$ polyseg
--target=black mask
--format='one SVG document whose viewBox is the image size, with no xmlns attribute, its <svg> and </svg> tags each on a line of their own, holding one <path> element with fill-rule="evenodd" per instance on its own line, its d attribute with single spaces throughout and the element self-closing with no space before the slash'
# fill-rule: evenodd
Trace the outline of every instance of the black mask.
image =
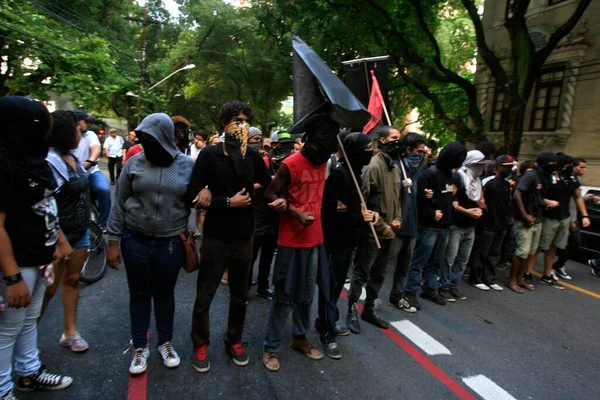
<svg viewBox="0 0 600 400">
<path fill-rule="evenodd" d="M 146 159 L 152 164 L 156 166 L 163 167 L 167 167 L 171 165 L 174 160 L 172 156 L 155 140 L 149 140 L 144 138 L 142 134 L 139 140 L 142 145 Z"/>
<path fill-rule="evenodd" d="M 393 160 L 397 160 L 398 159 L 400 155 L 402 150 L 401 147 L 401 141 L 399 140 L 389 142 L 385 143 L 380 143 L 379 146 L 380 150 L 383 152 Z"/>
<path fill-rule="evenodd" d="M 314 145 L 313 143 L 306 143 L 304 147 L 302 148 L 301 153 L 306 157 L 308 161 L 315 165 L 320 165 L 326 163 L 330 158 L 332 154 L 332 150 L 330 148 L 326 148 Z"/>
</svg>

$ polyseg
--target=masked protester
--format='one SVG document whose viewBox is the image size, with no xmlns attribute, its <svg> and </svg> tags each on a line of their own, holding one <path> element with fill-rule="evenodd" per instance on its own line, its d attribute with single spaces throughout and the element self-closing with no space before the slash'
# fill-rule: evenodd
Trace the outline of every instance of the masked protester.
<svg viewBox="0 0 600 400">
<path fill-rule="evenodd" d="M 158 335 L 158 349 L 164 365 L 169 369 L 179 366 L 180 359 L 172 344 L 175 304 L 174 292 L 179 272 L 185 262 L 185 250 L 180 235 L 187 230 L 190 208 L 184 197 L 192 171 L 193 161 L 181 153 L 176 146 L 173 122 L 166 114 L 156 113 L 146 117 L 135 130 L 144 151 L 127 162 L 118 183 L 108 225 L 109 241 L 108 261 L 112 267 L 119 268 L 122 255 L 126 270 L 130 296 L 131 335 L 134 351 L 129 370 L 131 375 L 139 375 L 146 371 L 150 352 L 147 346 L 147 333 L 150 326 L 151 307 L 153 301 Z"/>
<path fill-rule="evenodd" d="M 452 223 L 449 230 L 449 238 L 445 255 L 445 261 L 441 270 L 438 294 L 449 303 L 458 300 L 466 300 L 466 296 L 457 288 L 460 283 L 471 253 L 475 238 L 475 223 L 483 214 L 482 208 L 483 200 L 483 189 L 481 178 L 487 165 L 484 154 L 477 150 L 473 150 L 468 152 L 461 168 L 453 174 L 453 183 L 456 188 L 455 207 Z"/>
<path fill-rule="evenodd" d="M 581 194 L 579 182 L 572 176 L 574 159 L 566 154 L 558 154 L 556 158 L 556 171 L 552 174 L 548 191 L 545 198 L 558 203 L 556 207 L 547 208 L 543 210 L 542 229 L 538 254 L 543 250 L 545 270 L 541 282 L 558 289 L 565 289 L 558 282 L 558 278 L 552 269 L 557 249 L 565 250 L 568 243 L 571 216 L 570 211 L 570 201 L 574 201 L 579 212 L 582 216 L 582 227 L 588 227 L 590 222 L 585 203 Z"/>
<path fill-rule="evenodd" d="M 511 214 L 511 188 L 510 177 L 512 173 L 512 168 L 517 165 L 512 156 L 502 155 L 495 160 L 496 170 L 496 175 L 482 180 L 483 190 L 487 208 L 479 220 L 479 232 L 477 249 L 474 248 L 471 255 L 472 267 L 469 279 L 470 284 L 483 291 L 502 291 L 503 287 L 499 285 L 496 273 L 496 267 L 502 260 L 502 251 L 504 240 L 510 224 Z"/>
<path fill-rule="evenodd" d="M 288 157 L 292 154 L 294 148 L 295 142 L 292 137 L 291 134 L 285 131 L 276 131 L 276 134 L 272 135 L 272 150 L 269 156 L 272 175 L 276 175 L 284 159 Z"/>
<path fill-rule="evenodd" d="M 224 272 L 228 267 L 230 300 L 228 326 L 225 341 L 226 351 L 237 366 L 248 365 L 249 359 L 242 342 L 247 306 L 249 284 L 248 279 L 252 260 L 254 224 L 255 183 L 266 189 L 272 180 L 259 152 L 248 148 L 248 133 L 252 119 L 252 111 L 247 105 L 239 101 L 233 101 L 222 106 L 218 120 L 224 133 L 224 142 L 205 148 L 198 156 L 186 196 L 189 203 L 206 209 L 204 224 L 204 237 L 200 251 L 201 257 L 192 325 L 192 338 L 194 350 L 193 368 L 198 372 L 208 372 L 210 368 L 208 349 L 210 343 L 209 310 Z"/>
<path fill-rule="evenodd" d="M 374 226 L 381 248 L 377 248 L 377 244 L 369 227 L 364 225 L 361 230 L 361 239 L 356 253 L 355 266 L 349 293 L 349 303 L 347 319 L 347 324 L 350 331 L 356 334 L 360 333 L 360 327 L 357 316 L 357 303 L 362 293 L 362 287 L 366 286 L 367 297 L 361 319 L 386 330 L 390 325 L 379 316 L 380 301 L 377 296 L 383 284 L 390 256 L 391 245 L 395 236 L 395 232 L 401 228 L 402 223 L 400 181 L 400 171 L 396 163 L 401 153 L 400 138 L 400 131 L 392 126 L 380 127 L 377 133 L 379 138 L 379 151 L 364 169 L 362 176 L 362 193 L 368 206 L 381 215 L 381 220 Z"/>
<path fill-rule="evenodd" d="M 305 338 L 310 328 L 310 314 L 317 278 L 325 294 L 330 292 L 324 286 L 329 284 L 328 269 L 321 220 L 321 209 L 325 182 L 326 162 L 336 147 L 339 125 L 326 114 L 318 114 L 310 117 L 304 122 L 306 143 L 302 149 L 284 160 L 265 196 L 273 208 L 281 212 L 279 230 L 278 251 L 273 274 L 274 294 L 271 304 L 264 343 L 263 363 L 269 371 L 276 371 L 280 369 L 279 357 L 283 331 L 289 314 L 293 311 L 291 348 L 315 360 L 321 359 L 324 355 Z"/>
<path fill-rule="evenodd" d="M 279 213 L 272 208 L 264 197 L 264 188 L 260 187 L 255 191 L 256 195 L 254 209 L 255 224 L 253 254 L 252 263 L 250 268 L 249 281 L 252 284 L 253 272 L 253 267 L 258 257 L 259 250 L 260 252 L 260 257 L 258 269 L 256 296 L 271 300 L 274 291 L 269 287 L 269 278 L 274 254 L 277 247 L 277 241 L 279 229 Z M 285 159 L 291 155 L 292 146 L 294 142 L 289 133 L 281 131 L 278 135 L 277 139 L 279 144 L 278 150 L 277 168 Z M 275 166 L 272 162 L 270 166 Z"/>
<path fill-rule="evenodd" d="M 248 147 L 252 148 L 258 152 L 260 152 L 262 144 L 262 133 L 259 128 L 254 127 L 250 127 L 248 131 Z"/>
<path fill-rule="evenodd" d="M 180 115 L 176 115 L 171 118 L 174 125 L 175 133 L 175 141 L 176 145 L 180 152 L 186 155 L 190 154 L 189 144 L 190 138 L 189 139 L 191 124 L 187 119 Z"/>
<path fill-rule="evenodd" d="M 449 229 L 453 219 L 453 195 L 454 187 L 452 179 L 453 170 L 459 168 L 465 160 L 467 153 L 466 148 L 458 142 L 452 142 L 441 151 L 434 166 L 421 173 L 417 183 L 417 196 L 419 223 L 419 230 L 411 260 L 404 296 L 407 301 L 419 311 L 420 307 L 416 294 L 422 286 L 421 297 L 440 305 L 446 305 L 446 300 L 441 297 L 437 290 L 437 280 L 444 262 L 445 254 L 449 236 Z"/>
<path fill-rule="evenodd" d="M 31 99 L 18 96 L 8 96 L 0 99 L 0 118 L 2 125 L 0 132 L 0 250 L 0 290 L 2 294 L 0 320 L 0 398 L 13 398 L 13 389 L 28 391 L 64 389 L 72 384 L 73 378 L 49 373 L 41 362 L 38 347 L 38 320 L 46 286 L 53 283 L 53 265 L 65 262 L 72 250 L 65 236 L 59 228 L 58 211 L 55 197 L 56 183 L 50 168 L 45 159 L 49 148 L 47 137 L 52 125 L 52 120 L 45 106 Z M 16 385 L 12 381 L 13 371 L 19 379 Z"/>
<path fill-rule="evenodd" d="M 513 195 L 516 209 L 515 216 L 515 222 L 513 226 L 513 233 L 517 247 L 516 247 L 510 274 L 510 278 L 507 287 L 517 293 L 523 293 L 522 287 L 533 292 L 531 273 L 536 259 L 536 252 L 539 246 L 542 229 L 542 224 L 543 211 L 545 207 L 555 207 L 559 204 L 554 201 L 546 201 L 544 197 L 549 189 L 551 178 L 555 170 L 556 162 L 555 155 L 551 153 L 541 153 L 536 159 L 536 168 L 522 175 L 517 184 Z"/>
<path fill-rule="evenodd" d="M 328 255 L 330 280 L 328 297 L 321 287 L 319 293 L 319 312 L 315 326 L 320 334 L 320 339 L 326 353 L 330 358 L 338 359 L 343 356 L 337 345 L 337 336 L 348 335 L 348 328 L 335 325 L 340 316 L 337 304 L 351 264 L 353 254 L 359 242 L 360 232 L 364 225 L 370 222 L 378 222 L 379 214 L 363 208 L 351 174 L 354 173 L 360 187 L 362 183 L 361 173 L 363 168 L 370 163 L 373 153 L 373 145 L 369 137 L 362 133 L 348 133 L 343 143 L 347 158 L 340 157 L 326 181 L 323 198 L 322 215 L 325 247 Z"/>
<path fill-rule="evenodd" d="M 409 133 L 401 139 L 401 146 L 402 156 L 396 163 L 400 167 L 403 162 L 406 176 L 402 172 L 401 190 L 402 227 L 395 232 L 396 236 L 392 244 L 390 255 L 389 268 L 394 268 L 393 283 L 389 298 L 389 305 L 410 313 L 417 312 L 416 308 L 403 298 L 403 294 L 406 283 L 408 269 L 414 248 L 418 227 L 417 200 L 417 183 L 422 170 L 427 166 L 424 158 L 426 149 L 424 137 L 416 133 Z"/>
</svg>

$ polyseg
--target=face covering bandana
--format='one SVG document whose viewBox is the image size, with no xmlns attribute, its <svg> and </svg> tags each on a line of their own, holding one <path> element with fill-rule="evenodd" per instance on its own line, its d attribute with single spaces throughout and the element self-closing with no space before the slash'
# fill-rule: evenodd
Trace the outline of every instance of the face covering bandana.
<svg viewBox="0 0 600 400">
<path fill-rule="evenodd" d="M 254 143 L 250 143 L 249 142 L 248 147 L 252 148 L 257 151 L 260 151 L 261 149 L 262 144 L 260 142 L 256 142 Z"/>
<path fill-rule="evenodd" d="M 235 121 L 226 126 L 224 130 L 225 138 L 225 143 L 227 148 L 239 148 L 241 154 L 244 156 L 246 155 L 248 143 L 248 133 L 250 126 L 247 122 L 239 121 Z"/>
<path fill-rule="evenodd" d="M 414 170 L 418 169 L 421 165 L 423 161 L 424 157 L 424 153 L 408 153 L 410 154 L 406 154 L 403 158 L 409 170 Z"/>
<path fill-rule="evenodd" d="M 400 140 L 397 140 L 385 143 L 380 143 L 379 146 L 380 150 L 381 150 L 393 160 L 397 160 L 399 158 L 401 151 L 400 144 Z"/>
</svg>

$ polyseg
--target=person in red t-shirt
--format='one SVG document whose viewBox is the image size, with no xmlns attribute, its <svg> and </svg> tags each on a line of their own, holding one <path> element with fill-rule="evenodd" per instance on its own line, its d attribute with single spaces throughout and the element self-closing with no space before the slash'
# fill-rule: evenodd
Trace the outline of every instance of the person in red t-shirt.
<svg viewBox="0 0 600 400">
<path fill-rule="evenodd" d="M 278 251 L 273 274 L 274 294 L 271 305 L 264 344 L 263 364 L 270 371 L 277 371 L 279 367 L 279 355 L 283 332 L 289 313 L 293 312 L 291 347 L 312 359 L 319 360 L 324 355 L 307 340 L 306 335 L 310 327 L 310 313 L 318 274 L 325 275 L 320 277 L 320 282 L 329 282 L 327 260 L 324 245 L 321 217 L 321 209 L 325 180 L 326 163 L 336 148 L 336 137 L 340 126 L 326 114 L 318 114 L 306 119 L 305 131 L 306 144 L 302 150 L 285 159 L 272 183 L 264 194 L 271 207 L 281 212 L 278 245 Z"/>
<path fill-rule="evenodd" d="M 143 150 L 142 145 L 140 144 L 136 144 L 132 146 L 127 150 L 125 161 L 126 162 L 132 157 L 142 152 Z"/>
</svg>

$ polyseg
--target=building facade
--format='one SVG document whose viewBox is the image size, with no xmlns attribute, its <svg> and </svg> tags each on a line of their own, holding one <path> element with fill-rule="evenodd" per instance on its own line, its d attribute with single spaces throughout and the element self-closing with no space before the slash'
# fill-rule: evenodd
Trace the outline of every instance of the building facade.
<svg viewBox="0 0 600 400">
<path fill-rule="evenodd" d="M 548 59 L 538 78 L 527 107 L 522 145 L 519 160 L 534 160 L 541 151 L 564 152 L 575 157 L 584 157 L 588 163 L 588 173 L 584 179 L 584 184 L 600 186 L 600 1 L 592 1 L 580 21 L 570 34 L 562 40 Z M 579 0 L 532 0 L 526 16 L 530 34 L 537 49 L 543 47 L 551 33 L 571 16 Z M 505 68 L 509 66 L 510 52 L 510 41 L 504 23 L 510 12 L 509 0 L 486 0 L 482 20 L 488 45 L 500 59 Z M 481 109 L 486 121 L 485 128 L 487 136 L 496 143 L 503 143 L 503 125 L 502 96 L 496 90 L 494 80 L 482 65 L 476 76 Z"/>
</svg>

